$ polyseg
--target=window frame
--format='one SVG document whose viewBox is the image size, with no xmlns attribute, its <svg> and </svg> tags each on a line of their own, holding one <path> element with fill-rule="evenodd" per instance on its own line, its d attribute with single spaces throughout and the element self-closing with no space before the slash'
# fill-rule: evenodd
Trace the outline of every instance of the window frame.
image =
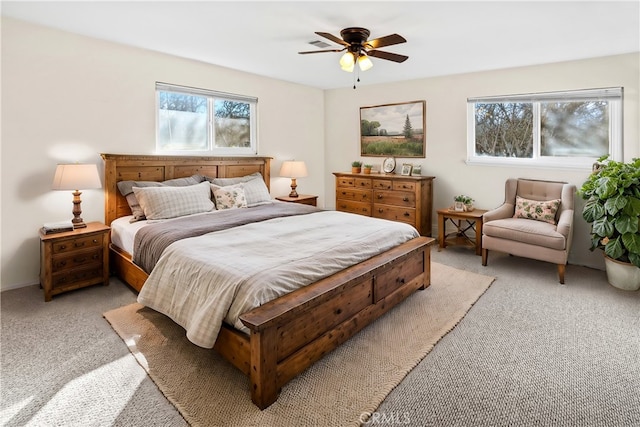
<svg viewBox="0 0 640 427">
<path fill-rule="evenodd" d="M 473 165 L 556 168 L 571 169 L 590 169 L 600 156 L 595 157 L 579 156 L 541 156 L 540 151 L 540 132 L 541 128 L 540 103 L 557 101 L 604 100 L 608 101 L 609 107 L 609 157 L 614 160 L 622 161 L 623 155 L 623 87 L 610 87 L 608 88 L 564 91 L 498 96 L 467 98 L 467 155 L 466 164 Z M 527 158 L 483 156 L 476 155 L 475 124 L 475 108 L 477 103 L 498 103 L 501 102 L 531 102 L 533 106 L 533 158 Z"/>
<path fill-rule="evenodd" d="M 257 109 L 258 99 L 259 98 L 204 89 L 159 82 L 155 83 L 155 91 L 156 145 L 155 150 L 157 154 L 168 155 L 197 155 L 232 156 L 236 155 L 241 156 L 248 156 L 257 155 L 258 151 L 257 128 Z M 207 140 L 208 149 L 204 150 L 167 150 L 160 147 L 159 135 L 160 133 L 160 92 L 168 92 L 199 96 L 207 98 Z M 214 129 L 215 111 L 214 106 L 215 100 L 221 100 L 248 103 L 250 107 L 249 117 L 250 135 L 250 147 L 215 147 L 215 134 Z"/>
</svg>

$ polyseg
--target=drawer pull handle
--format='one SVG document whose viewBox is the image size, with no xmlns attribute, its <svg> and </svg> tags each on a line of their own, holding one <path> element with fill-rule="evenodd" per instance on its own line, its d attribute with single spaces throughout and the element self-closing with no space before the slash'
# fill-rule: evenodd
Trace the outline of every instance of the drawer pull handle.
<svg viewBox="0 0 640 427">
<path fill-rule="evenodd" d="M 404 214 L 405 217 L 409 217 L 410 215 L 410 213 L 406 212 Z"/>
<path fill-rule="evenodd" d="M 405 202 L 408 202 L 410 200 L 406 197 L 405 196 L 402 200 Z"/>
<path fill-rule="evenodd" d="M 378 195 L 378 199 L 382 199 L 384 197 L 382 195 Z"/>
<path fill-rule="evenodd" d="M 62 250 L 66 249 L 66 245 L 61 245 L 60 248 L 60 250 Z"/>
<path fill-rule="evenodd" d="M 93 243 L 98 243 L 97 239 L 93 239 Z"/>
<path fill-rule="evenodd" d="M 397 281 L 398 282 L 402 284 L 404 284 L 405 283 L 405 279 L 403 278 L 398 278 Z"/>
<path fill-rule="evenodd" d="M 76 247 L 81 247 L 85 245 L 85 242 L 78 242 L 73 245 Z"/>
<path fill-rule="evenodd" d="M 378 213 L 382 213 L 385 211 L 381 208 L 380 207 L 378 211 L 380 212 Z"/>
<path fill-rule="evenodd" d="M 346 192 L 342 192 L 342 195 L 346 195 Z"/>
</svg>

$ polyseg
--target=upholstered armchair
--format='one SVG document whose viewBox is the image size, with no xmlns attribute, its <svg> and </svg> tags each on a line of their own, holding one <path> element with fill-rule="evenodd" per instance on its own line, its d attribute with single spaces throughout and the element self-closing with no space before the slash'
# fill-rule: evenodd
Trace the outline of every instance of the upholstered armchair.
<svg viewBox="0 0 640 427">
<path fill-rule="evenodd" d="M 489 250 L 507 253 L 516 256 L 529 258 L 556 264 L 560 283 L 564 284 L 565 269 L 572 241 L 574 206 L 575 185 L 559 182 L 511 178 L 505 182 L 505 202 L 496 209 L 486 212 L 483 217 L 482 254 L 482 265 L 487 266 Z"/>
</svg>

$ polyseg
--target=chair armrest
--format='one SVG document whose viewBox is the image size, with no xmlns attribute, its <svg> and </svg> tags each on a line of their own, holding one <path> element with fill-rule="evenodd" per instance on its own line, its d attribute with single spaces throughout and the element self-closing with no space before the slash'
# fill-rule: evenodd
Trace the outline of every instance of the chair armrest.
<svg viewBox="0 0 640 427">
<path fill-rule="evenodd" d="M 574 210 L 572 209 L 567 209 L 562 211 L 557 224 L 556 230 L 568 239 L 572 226 L 573 222 Z"/>
<path fill-rule="evenodd" d="M 514 211 L 514 205 L 509 203 L 505 203 L 498 207 L 483 214 L 483 222 L 487 222 L 495 220 L 509 218 L 513 217 Z"/>
</svg>

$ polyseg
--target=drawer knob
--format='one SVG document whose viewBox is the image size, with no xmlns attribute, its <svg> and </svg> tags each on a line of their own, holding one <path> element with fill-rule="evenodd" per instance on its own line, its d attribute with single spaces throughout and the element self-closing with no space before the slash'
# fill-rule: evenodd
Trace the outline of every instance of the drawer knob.
<svg viewBox="0 0 640 427">
<path fill-rule="evenodd" d="M 60 248 L 62 250 L 66 249 L 66 245 L 61 245 Z"/>
<path fill-rule="evenodd" d="M 382 199 L 384 197 L 382 195 L 378 195 L 378 199 Z"/>
<path fill-rule="evenodd" d="M 93 243 L 98 243 L 97 239 L 93 239 Z"/>
<path fill-rule="evenodd" d="M 378 211 L 380 212 L 378 213 L 382 213 L 385 211 L 381 208 L 380 207 Z"/>
<path fill-rule="evenodd" d="M 404 215 L 405 217 L 409 217 L 411 215 L 407 212 L 405 212 Z"/>
<path fill-rule="evenodd" d="M 85 245 L 85 243 L 83 242 L 78 242 L 73 245 L 76 247 L 81 247 Z"/>
<path fill-rule="evenodd" d="M 404 197 L 403 200 L 404 202 L 408 202 L 410 200 L 406 197 Z"/>
</svg>

